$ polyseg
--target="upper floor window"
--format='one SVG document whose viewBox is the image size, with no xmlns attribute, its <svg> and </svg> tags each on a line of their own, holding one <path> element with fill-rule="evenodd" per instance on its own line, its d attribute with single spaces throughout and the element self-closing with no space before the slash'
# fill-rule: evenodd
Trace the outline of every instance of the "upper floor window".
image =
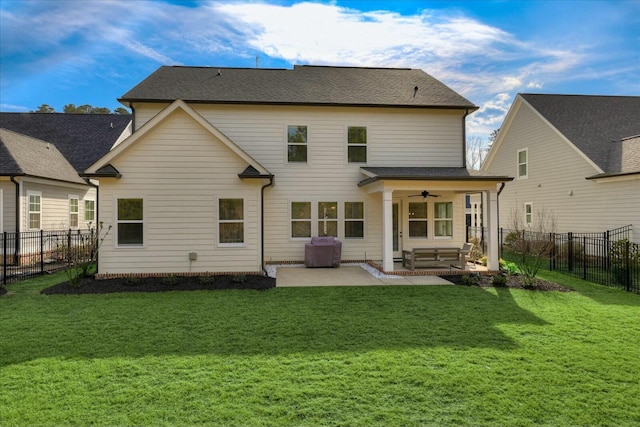
<svg viewBox="0 0 640 427">
<path fill-rule="evenodd" d="M 41 220 L 42 208 L 41 204 L 42 194 L 38 192 L 28 192 L 28 218 L 29 224 L 28 228 L 31 230 L 41 230 Z"/>
<path fill-rule="evenodd" d="M 143 199 L 139 198 L 133 199 L 126 199 L 117 199 L 117 216 L 116 220 L 117 224 L 116 230 L 117 234 L 117 246 L 143 246 Z"/>
<path fill-rule="evenodd" d="M 287 148 L 287 159 L 289 163 L 307 163 L 307 126 L 295 125 L 288 125 Z"/>
<path fill-rule="evenodd" d="M 409 202 L 409 238 L 427 238 L 427 202 Z"/>
<path fill-rule="evenodd" d="M 348 127 L 348 163 L 367 163 L 367 127 Z"/>
<path fill-rule="evenodd" d="M 69 228 L 78 228 L 79 224 L 79 200 L 78 196 L 69 196 Z"/>
<path fill-rule="evenodd" d="M 438 202 L 434 204 L 434 233 L 436 237 L 453 237 L 453 202 Z"/>
<path fill-rule="evenodd" d="M 244 204 L 243 199 L 219 199 L 219 244 L 235 245 L 244 244 Z"/>
<path fill-rule="evenodd" d="M 528 149 L 518 150 L 517 155 L 518 177 L 518 179 L 524 179 L 528 177 Z"/>
</svg>

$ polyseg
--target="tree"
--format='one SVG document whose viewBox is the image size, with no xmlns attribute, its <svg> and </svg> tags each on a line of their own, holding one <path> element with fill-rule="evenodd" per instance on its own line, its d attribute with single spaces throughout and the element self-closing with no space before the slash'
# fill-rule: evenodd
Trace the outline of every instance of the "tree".
<svg viewBox="0 0 640 427">
<path fill-rule="evenodd" d="M 55 111 L 55 109 L 47 104 L 42 104 L 35 110 L 34 110 L 30 112 L 37 113 L 54 113 Z"/>
<path fill-rule="evenodd" d="M 467 138 L 466 145 L 467 156 L 466 157 L 467 168 L 477 170 L 479 170 L 482 164 L 486 157 L 488 150 L 488 148 L 481 137 L 475 136 Z"/>
<path fill-rule="evenodd" d="M 113 113 L 117 114 L 124 115 L 130 114 L 128 110 L 126 108 L 122 107 L 119 107 L 115 109 L 114 108 Z"/>
<path fill-rule="evenodd" d="M 491 147 L 497 138 L 500 128 L 493 130 L 489 137 L 489 141 L 488 146 Z"/>
</svg>

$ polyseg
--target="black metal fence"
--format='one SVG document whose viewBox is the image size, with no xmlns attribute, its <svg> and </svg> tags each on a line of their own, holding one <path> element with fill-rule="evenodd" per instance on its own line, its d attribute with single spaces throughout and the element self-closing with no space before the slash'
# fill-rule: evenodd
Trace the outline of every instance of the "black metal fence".
<svg viewBox="0 0 640 427">
<path fill-rule="evenodd" d="M 0 257 L 0 283 L 4 285 L 47 273 L 63 270 L 77 263 L 90 259 L 93 245 L 91 231 L 71 230 L 59 230 L 55 231 L 13 232 L 2 232 L 2 237 Z"/>
<path fill-rule="evenodd" d="M 516 242 L 521 241 L 547 242 L 544 256 L 548 258 L 548 269 L 571 275 L 586 280 L 608 286 L 624 289 L 630 292 L 640 293 L 640 245 L 630 241 L 630 237 L 632 225 L 599 233 L 539 233 L 523 230 L 499 229 L 500 257 L 506 260 L 510 260 L 518 249 Z M 470 227 L 466 235 L 471 238 L 477 237 L 486 254 L 486 231 L 480 227 Z"/>
</svg>

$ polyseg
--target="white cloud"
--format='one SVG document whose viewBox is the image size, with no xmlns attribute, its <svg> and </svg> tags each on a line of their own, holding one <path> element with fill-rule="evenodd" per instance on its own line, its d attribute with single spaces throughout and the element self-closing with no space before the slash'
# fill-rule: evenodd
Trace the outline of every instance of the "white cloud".
<svg viewBox="0 0 640 427">
<path fill-rule="evenodd" d="M 4 103 L 0 104 L 0 110 L 14 111 L 17 112 L 26 112 L 30 111 L 29 108 L 23 106 L 8 104 Z"/>
</svg>

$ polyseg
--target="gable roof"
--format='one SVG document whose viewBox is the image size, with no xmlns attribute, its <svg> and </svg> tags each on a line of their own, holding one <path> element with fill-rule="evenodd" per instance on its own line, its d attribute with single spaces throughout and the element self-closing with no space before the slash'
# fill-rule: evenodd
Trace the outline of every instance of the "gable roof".
<svg viewBox="0 0 640 427">
<path fill-rule="evenodd" d="M 537 94 L 519 94 L 523 99 L 596 165 L 607 175 L 640 172 L 640 152 L 638 139 L 627 139 L 640 134 L 640 97 L 626 96 L 559 95 Z"/>
<path fill-rule="evenodd" d="M 183 100 L 176 100 L 146 123 L 142 127 L 103 156 L 87 168 L 81 176 L 92 177 L 120 177 L 120 173 L 109 163 L 120 155 L 129 147 L 153 129 L 157 125 L 162 122 L 174 112 L 179 109 L 183 111 L 191 117 L 232 151 L 249 165 L 252 169 L 245 169 L 246 175 L 240 177 L 269 177 L 272 175 L 263 166 L 238 146 L 225 135 L 190 107 Z"/>
<path fill-rule="evenodd" d="M 124 104 L 138 101 L 155 102 L 171 102 L 180 98 L 186 102 L 247 104 L 354 106 L 420 107 L 478 109 L 475 105 L 436 79 L 419 69 L 341 67 L 297 65 L 292 69 L 277 69 L 162 66 L 118 100 Z"/>
<path fill-rule="evenodd" d="M 74 183 L 87 184 L 78 175 L 75 170 L 53 144 L 11 131 L 0 127 L 0 176 L 30 176 Z"/>
<path fill-rule="evenodd" d="M 54 144 L 79 174 L 95 161 L 110 150 L 125 132 L 129 132 L 128 128 L 131 121 L 131 115 L 101 114 L 74 114 L 52 113 L 0 113 L 0 127 Z"/>
</svg>

